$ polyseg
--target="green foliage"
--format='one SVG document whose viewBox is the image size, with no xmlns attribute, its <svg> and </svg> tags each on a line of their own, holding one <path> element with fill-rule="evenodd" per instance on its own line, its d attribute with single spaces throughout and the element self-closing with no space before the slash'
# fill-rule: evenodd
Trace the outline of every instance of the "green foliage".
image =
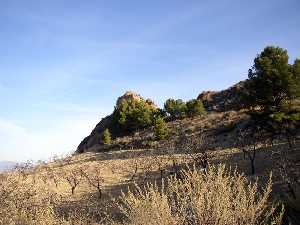
<svg viewBox="0 0 300 225">
<path fill-rule="evenodd" d="M 286 102 L 294 99 L 300 96 L 300 60 L 296 60 L 294 64 L 290 65 L 288 62 L 289 57 L 287 51 L 281 48 L 269 46 L 267 47 L 255 58 L 253 67 L 249 71 L 248 75 L 249 79 L 246 85 L 247 92 L 248 94 L 246 99 L 249 105 L 254 107 L 259 106 L 262 110 L 274 111 L 279 110 L 282 105 Z"/>
<path fill-rule="evenodd" d="M 270 115 L 270 117 L 272 120 L 272 124 L 275 130 L 276 129 L 292 130 L 298 127 L 300 123 L 300 112 L 298 111 L 290 111 L 288 112 L 276 112 Z"/>
<path fill-rule="evenodd" d="M 113 113 L 113 125 L 117 133 L 122 132 L 132 132 L 136 130 L 148 127 L 152 125 L 153 123 L 153 117 L 155 113 L 157 110 L 152 106 L 148 104 L 143 100 L 127 100 L 122 102 L 120 105 L 116 107 Z"/>
<path fill-rule="evenodd" d="M 300 59 L 296 59 L 294 62 L 294 64 L 292 66 L 292 78 L 294 82 L 294 96 L 299 97 L 300 97 Z"/>
<path fill-rule="evenodd" d="M 180 99 L 175 100 L 173 99 L 169 99 L 165 102 L 164 106 L 164 110 L 169 114 L 170 118 L 174 120 L 175 119 L 181 119 L 185 117 L 186 117 L 186 112 L 187 106 L 186 108 L 186 103 Z"/>
<path fill-rule="evenodd" d="M 205 114 L 205 109 L 203 105 L 202 101 L 195 99 L 193 99 L 189 101 L 186 104 L 186 114 L 190 117 L 192 117 Z"/>
<path fill-rule="evenodd" d="M 175 100 L 173 99 L 169 99 L 165 102 L 164 106 L 164 110 L 167 114 L 171 120 L 180 119 L 182 119 L 188 116 L 189 117 L 193 117 L 195 116 L 204 114 L 206 112 L 202 102 L 199 100 L 195 99 L 189 100 L 191 101 L 185 102 L 180 99 Z"/>
<path fill-rule="evenodd" d="M 253 67 L 249 71 L 249 79 L 246 83 L 245 87 L 246 89 L 244 101 L 248 106 L 252 107 L 250 114 L 255 124 L 272 134 L 280 134 L 291 135 L 300 123 L 300 111 L 297 105 L 297 100 L 300 96 L 300 59 L 295 60 L 294 64 L 289 64 L 288 61 L 289 57 L 287 51 L 281 48 L 269 46 L 267 47 L 255 58 Z"/>
<path fill-rule="evenodd" d="M 164 119 L 166 119 L 168 117 L 167 112 L 163 109 L 158 108 L 155 112 L 154 115 L 155 118 L 160 117 Z"/>
<path fill-rule="evenodd" d="M 154 121 L 154 133 L 157 140 L 162 140 L 166 138 L 168 136 L 169 132 L 169 131 L 163 118 L 161 117 L 157 117 Z"/>
<path fill-rule="evenodd" d="M 105 129 L 102 136 L 102 140 L 103 144 L 108 145 L 112 144 L 111 143 L 111 134 L 109 130 L 110 129 Z"/>
</svg>

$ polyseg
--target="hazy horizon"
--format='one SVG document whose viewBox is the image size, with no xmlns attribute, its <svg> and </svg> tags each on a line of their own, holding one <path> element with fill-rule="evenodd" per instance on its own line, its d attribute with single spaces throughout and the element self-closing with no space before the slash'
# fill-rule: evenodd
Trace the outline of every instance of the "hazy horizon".
<svg viewBox="0 0 300 225">
<path fill-rule="evenodd" d="M 221 90 L 247 78 L 247 71 L 251 67 L 254 57 L 267 45 L 279 46 L 288 50 L 291 62 L 300 54 L 300 4 L 299 0 L 275 1 L 212 1 L 208 2 L 192 1 L 187 2 L 174 0 L 160 1 L 83 1 L 79 2 L 62 0 L 44 1 L 21 1 L 12 0 L 0 2 L 0 47 L 1 51 L 0 62 L 0 96 L 2 107 L 0 114 L 0 161 L 22 161 L 43 159 L 73 151 L 84 137 L 88 135 L 102 117 L 112 112 L 116 99 L 128 89 L 154 100 L 160 107 L 167 98 L 180 98 L 185 100 L 195 98 L 204 90 Z"/>
</svg>

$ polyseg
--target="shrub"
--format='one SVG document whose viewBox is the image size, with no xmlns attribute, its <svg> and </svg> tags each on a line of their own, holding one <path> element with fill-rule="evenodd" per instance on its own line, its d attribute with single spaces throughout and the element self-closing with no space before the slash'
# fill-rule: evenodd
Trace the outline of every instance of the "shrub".
<svg viewBox="0 0 300 225">
<path fill-rule="evenodd" d="M 209 166 L 206 173 L 189 170 L 183 172 L 182 179 L 171 178 L 160 188 L 156 185 L 148 184 L 145 188 L 137 187 L 136 192 L 130 191 L 122 196 L 119 206 L 121 212 L 126 219 L 126 224 L 135 225 L 154 225 L 158 224 L 169 225 L 197 224 L 208 225 L 220 225 L 229 224 L 240 225 L 245 224 L 250 225 L 267 224 L 271 224 L 272 215 L 275 207 L 267 202 L 271 192 L 271 181 L 269 181 L 265 188 L 260 193 L 257 183 L 249 183 L 245 177 L 235 171 L 226 170 L 224 165 L 220 166 Z"/>
<path fill-rule="evenodd" d="M 103 144 L 108 145 L 112 144 L 111 143 L 111 135 L 109 129 L 105 129 L 103 133 L 102 138 Z"/>
<path fill-rule="evenodd" d="M 154 124 L 154 133 L 157 140 L 161 140 L 165 139 L 168 135 L 169 132 L 165 122 L 163 118 L 159 117 L 155 119 Z"/>
<path fill-rule="evenodd" d="M 169 99 L 165 102 L 164 106 L 164 110 L 169 114 L 170 118 L 174 120 L 175 119 L 180 119 L 185 117 L 186 115 L 186 106 L 185 102 L 180 99 L 175 100 L 173 99 Z"/>
<path fill-rule="evenodd" d="M 202 101 L 195 99 L 193 99 L 189 101 L 186 104 L 186 114 L 190 117 L 192 117 L 204 114 L 205 113 L 205 109 L 203 105 Z"/>
<path fill-rule="evenodd" d="M 89 210 L 90 208 L 81 202 L 80 208 L 75 208 L 71 207 L 66 211 L 61 208 L 62 204 L 65 203 L 64 198 L 59 194 L 50 186 L 45 186 L 40 183 L 39 176 L 35 177 L 37 175 L 32 172 L 22 168 L 3 174 L 0 173 L 0 224 L 3 225 L 59 225 L 88 224 L 96 224 L 96 217 L 99 218 L 99 215 L 95 213 L 93 214 Z M 41 176 L 46 177 L 46 179 L 50 179 L 46 173 L 41 174 Z"/>
<path fill-rule="evenodd" d="M 130 133 L 139 129 L 148 127 L 152 125 L 153 123 L 153 119 L 154 115 L 157 110 L 152 106 L 147 103 L 146 101 L 142 100 L 127 100 L 122 102 L 120 105 L 116 107 L 113 113 L 112 120 L 113 118 L 113 126 L 116 131 L 116 133 L 124 132 L 128 132 Z"/>
<path fill-rule="evenodd" d="M 9 174 L 5 174 L 1 180 L 0 189 L 0 224 L 9 224 L 13 225 L 22 224 L 26 225 L 35 224 L 47 224 L 45 225 L 59 224 L 57 215 L 55 215 L 53 207 L 53 203 L 57 196 L 46 188 L 42 189 L 33 184 L 33 181 L 26 178 L 21 174 L 17 172 L 14 172 Z"/>
</svg>

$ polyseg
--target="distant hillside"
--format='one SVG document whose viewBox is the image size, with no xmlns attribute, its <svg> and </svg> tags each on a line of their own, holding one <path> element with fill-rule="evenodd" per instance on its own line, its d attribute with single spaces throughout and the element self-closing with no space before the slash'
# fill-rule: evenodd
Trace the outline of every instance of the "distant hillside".
<svg viewBox="0 0 300 225">
<path fill-rule="evenodd" d="M 0 171 L 3 171 L 8 170 L 12 168 L 17 165 L 17 163 L 10 161 L 0 161 Z"/>
<path fill-rule="evenodd" d="M 229 111 L 237 111 L 241 108 L 240 101 L 240 93 L 244 86 L 245 81 L 241 81 L 235 85 L 225 90 L 221 91 L 209 91 L 203 92 L 196 98 L 202 101 L 204 106 L 208 112 L 213 113 L 223 113 Z M 101 142 L 101 137 L 103 132 L 106 128 L 110 128 L 112 124 L 112 114 L 104 118 L 98 123 L 89 136 L 86 137 L 80 144 L 77 149 L 76 153 L 82 153 L 88 151 L 102 150 L 106 150 L 112 148 L 125 147 L 129 147 L 124 145 L 124 139 L 132 139 L 133 143 L 129 143 L 125 141 L 127 146 L 128 145 L 134 148 L 138 148 L 145 147 L 149 144 L 145 144 L 149 142 L 148 138 L 140 138 L 139 142 L 135 138 L 127 137 L 119 139 L 117 134 L 117 140 L 123 140 L 121 141 L 115 141 L 115 146 L 104 146 Z M 119 97 L 116 103 L 116 107 L 121 104 L 122 101 L 130 99 L 133 100 L 143 100 L 153 107 L 157 108 L 154 102 L 150 99 L 146 100 L 138 94 L 128 91 L 123 96 Z M 187 120 L 191 123 L 196 123 L 195 126 L 200 128 L 205 122 L 201 120 Z M 231 118 L 226 118 L 223 122 L 231 124 Z M 219 129 L 216 124 L 212 126 L 206 128 Z M 146 130 L 146 137 L 151 132 L 151 128 Z M 172 121 L 168 126 L 173 127 Z M 218 125 L 221 126 L 222 122 Z M 144 144 L 141 144 L 142 141 Z"/>
</svg>

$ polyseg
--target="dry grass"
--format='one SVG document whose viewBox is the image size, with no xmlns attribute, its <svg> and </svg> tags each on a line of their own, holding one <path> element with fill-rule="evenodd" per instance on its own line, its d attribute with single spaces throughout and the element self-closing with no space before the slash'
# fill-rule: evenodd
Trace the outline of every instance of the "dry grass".
<svg viewBox="0 0 300 225">
<path fill-rule="evenodd" d="M 263 215 L 268 216 L 273 210 L 272 205 L 268 202 L 270 194 L 270 186 L 268 179 L 270 171 L 274 171 L 275 194 L 283 190 L 278 188 L 281 184 L 274 162 L 278 162 L 282 156 L 271 157 L 273 150 L 285 152 L 285 145 L 279 145 L 269 149 L 263 149 L 258 151 L 256 162 L 257 170 L 256 176 L 247 176 L 247 172 L 249 167 L 247 159 L 244 159 L 242 151 L 238 149 L 229 149 L 208 152 L 210 156 L 209 160 L 211 164 L 225 163 L 227 168 L 236 167 L 239 172 L 227 171 L 223 167 L 219 168 L 211 167 L 206 175 L 188 169 L 180 179 L 169 178 L 174 172 L 174 162 L 182 169 L 194 162 L 194 155 L 172 150 L 129 150 L 101 153 L 88 153 L 58 160 L 32 168 L 21 169 L 1 175 L 0 190 L 0 224 L 6 225 L 55 224 L 113 224 L 117 222 L 125 224 L 154 224 L 157 220 L 162 219 L 157 224 L 206 224 L 213 224 L 231 224 L 251 224 L 254 215 L 261 215 L 253 224 L 259 224 L 262 220 Z M 293 170 L 297 172 L 299 158 L 298 149 L 287 153 L 291 159 L 295 160 Z M 132 191 L 123 197 L 123 211 L 119 211 L 114 200 L 119 198 L 129 187 Z M 74 178 L 79 181 L 73 193 L 67 177 Z M 164 188 L 159 184 L 162 177 L 165 181 Z M 136 192 L 133 183 L 137 183 L 140 191 Z M 98 183 L 101 189 L 101 199 L 99 194 Z M 259 178 L 259 183 L 255 183 L 256 178 Z M 142 222 L 144 218 L 148 218 L 146 222 Z M 142 187 L 148 183 L 147 188 Z M 121 222 L 126 217 L 127 221 Z M 246 175 L 240 175 L 244 171 Z M 155 181 L 159 185 L 154 185 Z"/>
<path fill-rule="evenodd" d="M 181 179 L 176 178 L 169 178 L 160 190 L 157 185 L 153 185 L 149 184 L 145 187 L 138 187 L 135 192 L 130 191 L 122 196 L 122 202 L 119 206 L 123 214 L 126 219 L 124 224 L 137 225 L 154 225 L 158 224 L 171 225 L 198 224 L 205 225 L 222 225 L 229 224 L 240 225 L 245 224 L 250 225 L 269 224 L 273 224 L 276 219 L 272 217 L 275 207 L 268 202 L 271 191 L 271 178 L 264 189 L 259 192 L 258 183 L 249 183 L 245 176 L 241 175 L 236 171 L 226 170 L 224 165 L 220 166 L 210 166 L 205 174 L 194 169 L 185 171 Z"/>
<path fill-rule="evenodd" d="M 56 224 L 52 222 L 57 220 L 54 211 L 53 202 L 57 202 L 57 198 L 56 194 L 47 189 L 45 186 L 43 187 L 35 185 L 33 181 L 28 179 L 21 174 L 16 172 L 2 175 L 1 183 L 0 188 L 0 224 L 14 225 L 15 224 L 25 225 L 28 224 Z"/>
</svg>

